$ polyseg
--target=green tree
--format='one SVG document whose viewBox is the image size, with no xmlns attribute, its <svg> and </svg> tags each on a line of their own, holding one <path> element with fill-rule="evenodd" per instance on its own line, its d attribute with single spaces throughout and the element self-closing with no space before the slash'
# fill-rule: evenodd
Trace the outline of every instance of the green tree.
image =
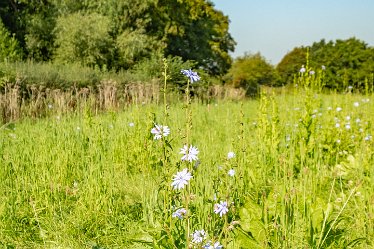
<svg viewBox="0 0 374 249">
<path fill-rule="evenodd" d="M 193 60 L 197 62 L 198 66 L 213 74 L 224 74 L 229 68 L 232 62 L 229 52 L 234 50 L 235 42 L 228 31 L 229 19 L 222 12 L 215 9 L 213 3 L 208 0 L 133 0 L 129 1 L 107 0 L 84 0 L 80 1 L 70 0 L 9 0 L 0 2 L 0 13 L 8 30 L 13 33 L 28 57 L 35 60 L 46 61 L 53 59 L 62 62 L 76 61 L 86 65 L 107 65 L 117 69 L 130 67 L 144 58 L 149 58 L 155 53 L 161 53 L 165 56 L 179 56 L 185 61 Z"/>
<path fill-rule="evenodd" d="M 121 34 L 117 36 L 116 45 L 118 58 L 116 64 L 126 68 L 130 68 L 138 62 L 145 57 L 150 57 L 150 55 L 156 51 L 158 47 L 161 47 L 160 43 L 153 37 L 148 35 L 143 31 L 139 29 L 134 31 L 126 30 Z"/>
<path fill-rule="evenodd" d="M 254 95 L 258 93 L 259 87 L 261 85 L 278 85 L 278 77 L 274 68 L 271 64 L 267 62 L 265 58 L 259 53 L 255 54 L 246 54 L 242 57 L 238 57 L 234 62 L 226 77 L 229 83 L 235 87 L 241 87 L 245 89 L 247 95 Z"/>
<path fill-rule="evenodd" d="M 157 4 L 157 13 L 155 13 L 157 19 L 164 31 L 163 35 L 163 39 L 166 44 L 166 54 L 179 56 L 186 60 L 193 60 L 197 62 L 199 66 L 213 74 L 223 74 L 227 72 L 232 62 L 228 52 L 234 50 L 235 42 L 228 31 L 229 25 L 229 19 L 222 12 L 215 9 L 212 2 L 203 0 L 159 0 Z"/>
<path fill-rule="evenodd" d="M 311 70 L 315 71 L 320 70 L 322 66 L 325 70 L 325 83 L 328 88 L 344 90 L 350 85 L 358 89 L 363 87 L 365 79 L 370 77 L 374 72 L 374 48 L 369 46 L 364 42 L 355 38 L 350 38 L 346 40 L 339 40 L 326 42 L 324 39 L 318 42 L 313 43 L 309 48 L 309 58 L 308 65 Z M 282 83 L 286 84 L 291 83 L 295 74 L 299 72 L 301 66 L 306 64 L 307 47 L 296 47 L 282 59 L 276 68 L 280 75 Z"/>
<path fill-rule="evenodd" d="M 297 47 L 293 49 L 293 50 L 286 54 L 276 67 L 276 69 L 280 77 L 280 80 L 281 84 L 285 85 L 293 82 L 294 77 L 296 73 L 298 73 L 301 67 L 306 64 L 306 57 L 307 49 L 304 47 Z"/>
<path fill-rule="evenodd" d="M 110 19 L 97 13 L 87 14 L 77 12 L 69 15 L 58 17 L 55 30 L 56 36 L 55 45 L 56 43 L 55 60 L 63 63 L 76 62 L 80 62 L 84 65 L 93 66 L 97 65 L 100 66 L 107 66 L 111 58 L 111 52 L 113 45 L 112 37 L 109 35 L 110 31 Z"/>
</svg>

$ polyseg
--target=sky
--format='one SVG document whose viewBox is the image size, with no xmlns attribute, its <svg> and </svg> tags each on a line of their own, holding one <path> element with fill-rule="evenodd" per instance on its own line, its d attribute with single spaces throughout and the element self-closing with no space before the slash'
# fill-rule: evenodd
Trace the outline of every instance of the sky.
<svg viewBox="0 0 374 249">
<path fill-rule="evenodd" d="M 355 37 L 365 42 L 370 46 L 374 46 L 374 0 L 210 0 L 215 4 L 215 8 L 222 11 L 226 15 L 228 15 L 231 22 L 229 31 L 237 43 L 235 51 L 232 55 L 234 58 L 242 55 L 246 52 L 251 53 L 255 53 L 259 52 L 265 57 L 267 61 L 274 65 L 280 62 L 283 57 L 295 47 L 311 45 L 323 39 L 327 41 Z"/>
</svg>

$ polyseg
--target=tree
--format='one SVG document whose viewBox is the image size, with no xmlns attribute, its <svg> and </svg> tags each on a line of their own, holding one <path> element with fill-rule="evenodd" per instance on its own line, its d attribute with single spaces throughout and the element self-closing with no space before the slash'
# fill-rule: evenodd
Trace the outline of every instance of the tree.
<svg viewBox="0 0 374 249">
<path fill-rule="evenodd" d="M 235 87 L 241 87 L 245 89 L 247 95 L 257 94 L 259 89 L 259 85 L 277 85 L 278 81 L 278 77 L 273 66 L 269 63 L 266 60 L 259 52 L 255 54 L 246 54 L 242 57 L 238 57 L 234 62 L 226 77 L 231 85 Z"/>
<path fill-rule="evenodd" d="M 323 38 L 321 41 L 313 43 L 309 48 L 309 59 L 308 64 L 311 71 L 319 70 L 322 66 L 325 70 L 325 78 L 326 87 L 334 89 L 346 89 L 349 85 L 358 88 L 362 88 L 364 80 L 370 77 L 374 72 L 374 48 L 367 45 L 366 43 L 355 38 L 348 38 L 350 39 L 332 41 L 326 42 Z M 301 66 L 306 64 L 307 47 L 297 47 L 285 56 L 277 66 L 277 70 L 283 83 L 292 83 L 293 75 L 299 72 Z"/>
<path fill-rule="evenodd" d="M 218 74 L 222 75 L 227 72 L 232 62 L 228 52 L 234 50 L 235 42 L 228 32 L 229 20 L 222 12 L 215 9 L 213 4 L 209 1 L 201 0 L 159 0 L 157 3 L 157 11 L 154 15 L 154 19 L 158 19 L 159 26 L 164 28 L 163 39 L 166 45 L 165 51 L 166 55 L 174 55 L 182 57 L 185 60 L 193 60 L 197 62 L 199 66 L 203 68 L 212 74 Z"/>
<path fill-rule="evenodd" d="M 192 60 L 197 62 L 198 66 L 213 74 L 224 74 L 229 68 L 232 62 L 229 52 L 234 50 L 235 42 L 228 31 L 229 19 L 222 12 L 215 9 L 213 3 L 208 0 L 86 0 L 79 1 L 70 0 L 10 0 L 0 2 L 0 16 L 5 19 L 5 25 L 12 33 L 16 33 L 16 37 L 28 57 L 35 60 L 46 61 L 53 59 L 63 62 L 75 61 L 87 65 L 107 65 L 116 69 L 132 67 L 136 63 L 145 58 L 150 58 L 153 53 L 161 53 L 165 56 L 179 56 L 185 61 Z"/>
<path fill-rule="evenodd" d="M 293 82 L 294 77 L 297 72 L 299 72 L 300 68 L 304 65 L 306 64 L 306 59 L 307 49 L 304 47 L 297 47 L 293 49 L 293 50 L 286 54 L 276 67 L 276 69 L 280 77 L 280 80 L 281 84 L 285 85 Z"/>
<path fill-rule="evenodd" d="M 84 65 L 93 66 L 97 65 L 101 67 L 103 66 L 107 66 L 110 60 L 112 44 L 113 42 L 110 35 L 110 19 L 97 13 L 88 14 L 74 13 L 69 15 L 58 17 L 55 30 L 56 36 L 55 45 L 56 43 L 55 60 L 62 63 L 79 62 Z"/>
</svg>

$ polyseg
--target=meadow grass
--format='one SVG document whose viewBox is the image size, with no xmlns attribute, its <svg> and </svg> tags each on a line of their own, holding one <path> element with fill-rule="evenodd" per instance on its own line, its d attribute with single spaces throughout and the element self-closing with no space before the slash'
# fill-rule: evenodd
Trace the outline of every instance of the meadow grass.
<svg viewBox="0 0 374 249">
<path fill-rule="evenodd" d="M 263 93 L 259 99 L 239 102 L 221 101 L 205 104 L 193 100 L 187 107 L 183 103 L 166 106 L 152 104 L 132 105 L 121 111 L 94 115 L 89 110 L 75 115 L 55 115 L 39 120 L 26 119 L 3 126 L 0 131 L 0 248 L 187 248 L 191 245 L 201 249 L 202 245 L 187 242 L 195 230 L 204 229 L 212 242 L 218 241 L 226 248 L 372 248 L 374 237 L 374 164 L 373 134 L 374 100 L 372 96 L 348 93 L 325 95 L 312 91 L 297 89 L 292 93 L 270 94 Z M 177 191 L 171 188 L 173 175 L 187 167 L 193 176 L 188 187 Z M 186 135 L 189 144 L 196 146 L 200 152 L 198 162 L 187 163 L 181 161 L 179 151 L 186 142 Z M 168 137 L 156 141 L 150 132 L 155 124 L 168 125 L 171 131 Z M 221 217 L 214 212 L 215 204 L 227 200 L 228 212 Z M 187 207 L 188 213 L 184 219 L 172 218 L 171 214 L 179 207 Z M 236 157 L 228 158 L 228 152 L 234 152 Z M 234 175 L 228 175 L 229 170 L 234 170 Z"/>
</svg>

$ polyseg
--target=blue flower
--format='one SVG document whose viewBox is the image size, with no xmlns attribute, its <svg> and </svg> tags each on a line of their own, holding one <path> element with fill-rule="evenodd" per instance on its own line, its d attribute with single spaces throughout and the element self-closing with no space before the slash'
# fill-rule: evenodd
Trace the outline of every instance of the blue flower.
<svg viewBox="0 0 374 249">
<path fill-rule="evenodd" d="M 226 201 L 221 201 L 220 203 L 216 203 L 214 206 L 214 211 L 215 213 L 220 215 L 221 217 L 228 212 L 228 205 Z"/>
<path fill-rule="evenodd" d="M 191 83 L 196 82 L 200 80 L 200 78 L 197 73 L 198 72 L 194 72 L 190 69 L 188 70 L 181 70 L 181 74 L 182 73 L 189 78 Z"/>
<path fill-rule="evenodd" d="M 205 249 L 221 249 L 224 247 L 219 243 L 221 242 L 216 242 L 212 245 L 211 243 L 213 242 L 208 242 L 207 244 L 202 247 Z"/>
<path fill-rule="evenodd" d="M 172 214 L 173 219 L 174 218 L 176 218 L 183 219 L 184 215 L 188 212 L 187 211 L 185 208 L 181 208 L 177 210 Z"/>
<path fill-rule="evenodd" d="M 192 243 L 198 244 L 203 242 L 206 238 L 206 233 L 203 229 L 201 230 L 195 230 L 195 232 L 191 235 L 192 237 Z"/>
<path fill-rule="evenodd" d="M 173 188 L 179 190 L 184 188 L 184 186 L 188 184 L 188 182 L 192 177 L 191 173 L 190 172 L 189 173 L 187 168 L 186 168 L 181 171 L 176 173 L 178 174 L 174 175 L 173 181 L 171 185 Z"/>
<path fill-rule="evenodd" d="M 185 146 L 181 149 L 180 154 L 184 154 L 183 155 L 181 159 L 183 161 L 190 161 L 188 162 L 196 161 L 198 160 L 198 156 L 199 150 L 198 151 L 197 147 L 192 146 L 184 145 Z"/>
</svg>

